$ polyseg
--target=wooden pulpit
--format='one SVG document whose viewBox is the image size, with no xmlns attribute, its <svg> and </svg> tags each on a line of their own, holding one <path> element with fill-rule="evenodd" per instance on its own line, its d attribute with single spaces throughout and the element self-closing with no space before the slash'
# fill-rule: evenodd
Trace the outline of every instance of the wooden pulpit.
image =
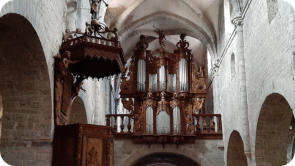
<svg viewBox="0 0 295 166">
<path fill-rule="evenodd" d="M 82 124 L 75 124 L 73 125 L 57 126 L 55 130 L 54 143 L 53 162 L 53 166 L 113 166 L 113 157 L 114 153 L 113 146 L 113 138 L 112 133 L 110 127 L 94 125 Z"/>
</svg>

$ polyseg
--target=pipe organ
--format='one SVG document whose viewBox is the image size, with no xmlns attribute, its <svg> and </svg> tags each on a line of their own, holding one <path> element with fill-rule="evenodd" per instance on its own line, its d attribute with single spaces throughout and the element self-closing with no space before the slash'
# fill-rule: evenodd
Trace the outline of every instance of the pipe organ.
<svg viewBox="0 0 295 166">
<path fill-rule="evenodd" d="M 204 66 L 197 67 L 192 60 L 192 56 L 189 44 L 185 39 L 185 35 L 180 35 L 180 41 L 176 44 L 176 48 L 172 54 L 165 50 L 165 46 L 163 42 L 164 38 L 163 31 L 158 39 L 160 47 L 155 50 L 148 50 L 148 44 L 145 40 L 144 36 L 140 36 L 140 40 L 137 44 L 129 66 L 125 66 L 125 71 L 122 75 L 121 91 L 120 93 L 124 107 L 129 110 L 134 119 L 134 124 L 133 131 L 135 135 L 194 135 L 194 125 L 193 114 L 198 113 L 203 106 L 207 91 L 207 77 L 204 73 Z"/>
</svg>

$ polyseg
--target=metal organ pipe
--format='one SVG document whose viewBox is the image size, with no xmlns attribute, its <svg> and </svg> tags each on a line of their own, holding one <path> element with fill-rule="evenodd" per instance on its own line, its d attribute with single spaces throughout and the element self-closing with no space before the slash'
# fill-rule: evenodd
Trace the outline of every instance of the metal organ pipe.
<svg viewBox="0 0 295 166">
<path fill-rule="evenodd" d="M 164 110 L 163 110 L 157 115 L 156 119 L 157 133 L 157 134 L 161 135 L 170 134 L 170 117 L 168 113 Z"/>
<path fill-rule="evenodd" d="M 140 93 L 141 92 L 145 91 L 146 73 L 146 65 L 145 60 L 141 59 L 138 60 L 137 71 L 137 89 Z"/>
<path fill-rule="evenodd" d="M 160 91 L 162 91 L 166 89 L 166 82 L 165 69 L 164 65 L 161 65 L 159 69 L 159 79 L 160 87 Z"/>
<path fill-rule="evenodd" d="M 181 130 L 181 122 L 180 115 L 180 111 L 179 107 L 175 107 L 173 110 L 173 120 L 174 134 L 180 134 Z"/>
<path fill-rule="evenodd" d="M 168 74 L 168 83 L 169 87 L 168 85 L 168 90 L 171 92 L 175 92 L 176 90 L 176 74 Z"/>
<path fill-rule="evenodd" d="M 179 75 L 180 87 L 180 91 L 187 91 L 188 89 L 188 74 L 187 61 L 183 58 L 182 57 L 179 63 Z"/>
<path fill-rule="evenodd" d="M 153 134 L 153 111 L 152 107 L 148 107 L 146 110 L 146 133 L 149 134 Z"/>
</svg>

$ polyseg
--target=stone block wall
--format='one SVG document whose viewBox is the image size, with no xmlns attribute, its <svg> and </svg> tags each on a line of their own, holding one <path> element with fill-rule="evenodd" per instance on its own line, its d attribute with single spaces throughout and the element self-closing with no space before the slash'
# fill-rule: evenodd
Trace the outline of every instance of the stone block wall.
<svg viewBox="0 0 295 166">
<path fill-rule="evenodd" d="M 290 4 L 285 1 L 281 0 L 271 2 L 267 1 L 251 0 L 249 6 L 246 10 L 243 24 L 244 48 L 246 76 L 246 82 L 248 115 L 251 156 L 252 159 L 250 165 L 256 165 L 255 156 L 255 152 L 258 121 L 262 105 L 267 96 L 273 93 L 278 93 L 285 97 L 293 111 L 294 109 L 294 101 L 295 95 L 294 90 L 294 53 L 295 49 L 294 45 L 295 19 L 294 10 Z M 238 131 L 241 134 L 244 144 L 247 136 L 243 134 L 241 119 L 242 112 L 240 102 L 241 100 L 238 95 L 241 90 L 239 86 L 242 80 L 239 80 L 239 67 L 240 63 L 237 59 L 240 57 L 236 57 L 235 67 L 232 67 L 231 58 L 232 54 L 238 56 L 237 52 L 241 49 L 237 44 L 237 36 L 234 37 L 227 50 L 218 72 L 213 82 L 214 98 L 214 111 L 222 113 L 223 127 L 225 150 L 225 157 L 226 159 L 229 137 L 234 130 Z M 236 77 L 231 77 L 232 68 L 236 68 Z M 223 49 L 218 53 L 221 56 Z"/>
<path fill-rule="evenodd" d="M 199 164 L 203 166 L 223 166 L 224 162 L 222 146 L 222 140 L 196 140 L 195 144 L 173 145 L 168 145 L 170 144 L 165 145 L 157 144 L 150 145 L 138 144 L 134 144 L 131 140 L 127 140 L 121 139 L 123 140 L 114 140 L 114 147 L 115 153 L 114 160 L 115 166 L 131 166 L 138 160 L 148 155 L 159 152 L 163 152 L 180 154 L 185 156 L 193 160 Z"/>
<path fill-rule="evenodd" d="M 3 100 L 2 136 L 0 146 L 0 151 L 5 161 L 13 165 L 28 166 L 26 165 L 38 166 L 51 165 L 53 128 L 53 57 L 58 53 L 64 31 L 65 15 L 67 7 L 65 1 L 55 0 L 51 1 L 43 0 L 12 0 L 5 5 L 0 12 L 0 22 L 1 32 L 0 61 L 1 65 L 0 69 L 1 81 L 0 90 Z"/>
</svg>

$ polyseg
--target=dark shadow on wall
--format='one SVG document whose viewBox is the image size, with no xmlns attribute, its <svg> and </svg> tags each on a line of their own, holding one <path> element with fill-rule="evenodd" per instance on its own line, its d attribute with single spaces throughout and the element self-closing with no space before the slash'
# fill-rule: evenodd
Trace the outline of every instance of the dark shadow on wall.
<svg viewBox="0 0 295 166">
<path fill-rule="evenodd" d="M 257 126 L 256 137 L 256 145 L 255 150 L 256 164 L 260 166 L 261 165 L 276 166 L 281 165 L 285 165 L 287 162 L 287 148 L 289 140 L 290 127 L 291 121 L 293 117 L 293 112 L 285 98 L 281 94 L 273 93 L 266 98 L 261 108 Z"/>
<path fill-rule="evenodd" d="M 199 166 L 199 164 L 187 157 L 182 155 L 171 153 L 153 153 L 142 158 L 135 162 L 136 163 L 131 166 Z"/>
<path fill-rule="evenodd" d="M 243 141 L 240 135 L 237 131 L 233 131 L 230 137 L 228 146 L 227 157 L 227 166 L 247 166 L 247 159 L 244 152 L 244 146 Z"/>
<path fill-rule="evenodd" d="M 3 99 L 3 108 L 2 133 L 0 150 L 3 157 L 9 164 L 16 165 L 44 165 L 51 162 L 51 148 L 52 126 L 52 108 L 51 91 L 48 70 L 46 60 L 40 40 L 34 28 L 26 18 L 17 14 L 7 14 L 0 18 L 0 74 L 1 80 L 0 85 L 0 89 Z"/>
<path fill-rule="evenodd" d="M 73 124 L 78 123 L 83 124 L 87 124 L 87 117 L 86 112 L 83 101 L 80 97 L 77 96 L 74 100 L 72 106 L 72 110 L 70 115 L 69 124 Z"/>
</svg>

